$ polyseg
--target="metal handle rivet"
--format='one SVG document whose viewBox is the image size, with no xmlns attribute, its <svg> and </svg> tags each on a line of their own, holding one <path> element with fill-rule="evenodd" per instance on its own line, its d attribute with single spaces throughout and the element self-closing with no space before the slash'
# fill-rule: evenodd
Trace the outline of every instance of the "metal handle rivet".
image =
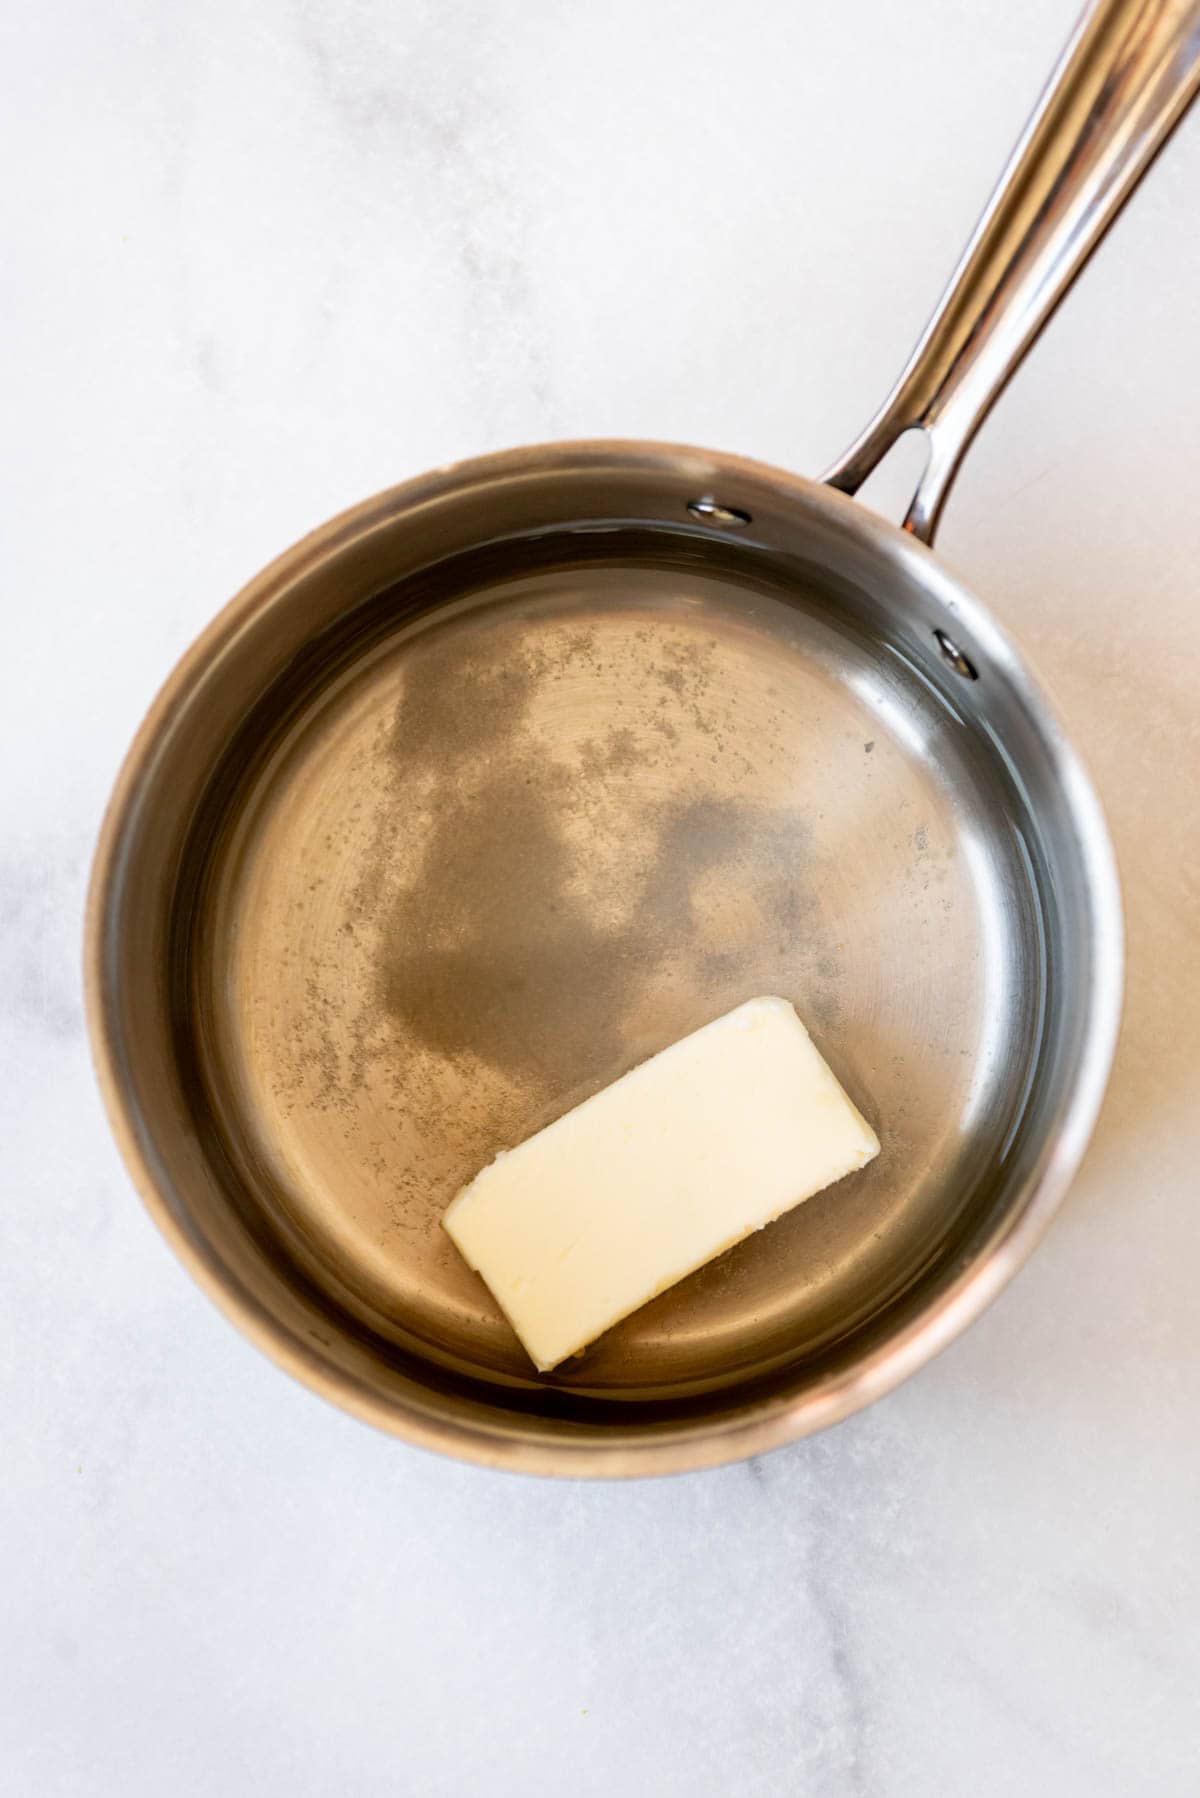
<svg viewBox="0 0 1200 1798">
<path fill-rule="evenodd" d="M 722 528 L 740 528 L 752 523 L 752 515 L 741 509 L 725 506 L 719 503 L 711 496 L 703 496 L 687 502 L 687 511 L 695 518 Z"/>
<path fill-rule="evenodd" d="M 959 648 L 946 632 L 936 627 L 933 633 L 944 658 L 957 674 L 967 679 L 974 680 L 978 678 L 977 670 L 971 661 Z"/>
</svg>

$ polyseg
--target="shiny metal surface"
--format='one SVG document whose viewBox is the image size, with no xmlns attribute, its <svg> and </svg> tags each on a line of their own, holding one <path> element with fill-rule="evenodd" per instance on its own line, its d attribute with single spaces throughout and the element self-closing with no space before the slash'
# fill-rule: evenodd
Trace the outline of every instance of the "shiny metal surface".
<svg viewBox="0 0 1200 1798">
<path fill-rule="evenodd" d="M 687 511 L 695 519 L 728 529 L 741 529 L 752 522 L 750 515 L 739 509 L 723 505 L 711 496 L 705 496 L 688 501 Z"/>
<path fill-rule="evenodd" d="M 909 372 L 943 376 L 945 428 L 931 411 L 935 475 L 900 532 L 830 488 L 732 457 L 656 444 L 569 444 L 494 456 L 408 483 L 333 521 L 268 568 L 216 621 L 171 677 L 132 747 L 104 827 L 90 901 L 87 964 L 92 1040 L 114 1127 L 148 1205 L 186 1263 L 241 1327 L 291 1371 L 349 1409 L 416 1442 L 491 1464 L 544 1472 L 631 1474 L 711 1464 L 763 1449 L 841 1418 L 897 1383 L 953 1337 L 1009 1279 L 1052 1215 L 1087 1141 L 1108 1073 L 1121 998 L 1121 910 L 1108 839 L 1092 792 L 1044 699 L 990 615 L 924 546 L 973 406 L 984 408 L 1044 314 L 1016 274 L 1021 254 L 982 255 L 1004 217 L 1024 217 L 1032 261 L 1055 296 L 1149 155 L 1105 153 L 1097 135 L 1153 114 L 1164 131 L 1166 68 L 1182 98 L 1177 7 L 1100 7 L 1083 28 L 974 246 L 946 314 L 976 322 L 948 361 L 930 335 Z M 482 1162 L 656 1049 L 753 993 L 789 996 L 884 1143 L 877 1162 L 664 1295 L 555 1376 L 534 1377 L 494 1306 L 439 1229 L 445 1202 Z M 1087 161 L 1112 175 L 1072 248 L 1025 216 L 1017 189 L 1052 194 Z M 904 411 L 888 408 L 833 477 L 855 486 Z"/>
<path fill-rule="evenodd" d="M 714 567 L 691 543 L 615 531 L 609 544 L 561 544 L 548 568 L 499 553 L 479 586 L 357 651 L 339 684 L 302 692 L 265 765 L 233 789 L 192 929 L 191 1016 L 206 1107 L 257 1202 L 286 1223 L 322 1283 L 331 1271 L 371 1328 L 473 1374 L 529 1383 L 528 1357 L 439 1227 L 449 1199 L 488 1161 L 639 1061 L 755 993 L 782 991 L 795 1000 L 853 1093 L 879 1118 L 886 1146 L 882 1170 L 832 1192 L 627 1323 L 558 1375 L 561 1387 L 595 1395 L 711 1388 L 837 1336 L 922 1266 L 1019 1120 L 1037 1048 L 1043 988 L 1037 897 L 1023 862 L 1021 804 L 983 748 L 902 659 L 881 671 L 869 625 L 767 567 Z M 251 725 L 256 740 L 279 730 L 274 710 Z"/>
<path fill-rule="evenodd" d="M 285 1364 L 346 1405 L 419 1441 L 501 1464 L 555 1471 L 642 1472 L 724 1459 L 829 1421 L 891 1384 L 950 1335 L 1002 1282 L 1052 1208 L 1085 1142 L 1109 1061 L 1119 994 L 1119 908 L 1104 830 L 1085 781 L 1011 649 L 984 612 L 918 544 L 826 488 L 750 464 L 654 445 L 597 445 L 500 455 L 396 490 L 327 527 L 259 578 L 188 655 L 144 727 L 117 792 L 97 867 L 90 952 L 98 1061 L 125 1149 L 158 1218 L 210 1290 Z M 792 997 L 885 1145 L 864 1177 L 814 1200 L 648 1307 L 555 1377 L 534 1378 L 505 1323 L 439 1228 L 455 1188 L 490 1155 L 667 1042 L 759 990 Z M 753 520 L 735 539 L 702 528 L 687 512 L 699 478 Z M 934 633 L 950 626 L 981 674 L 967 684 L 945 663 Z"/>
<path fill-rule="evenodd" d="M 944 659 L 960 677 L 969 680 L 978 679 L 978 672 L 972 663 L 946 631 L 939 628 L 933 634 Z"/>
<path fill-rule="evenodd" d="M 854 493 L 904 430 L 920 428 L 928 439 L 929 460 L 903 525 L 928 543 L 963 454 L 1008 379 L 1200 88 L 1200 4 L 1195 0 L 1101 0 L 1085 10 L 926 330 L 891 393 L 858 439 L 824 478 L 844 492 Z"/>
</svg>

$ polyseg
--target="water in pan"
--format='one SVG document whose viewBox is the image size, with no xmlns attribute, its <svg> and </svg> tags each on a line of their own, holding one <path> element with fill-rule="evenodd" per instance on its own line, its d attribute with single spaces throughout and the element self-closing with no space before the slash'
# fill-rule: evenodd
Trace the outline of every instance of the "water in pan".
<svg viewBox="0 0 1200 1798">
<path fill-rule="evenodd" d="M 281 1219 L 310 1270 L 377 1332 L 496 1380 L 524 1380 L 530 1371 L 506 1324 L 439 1228 L 444 1205 L 482 1163 L 660 1047 L 756 992 L 789 997 L 884 1144 L 872 1169 L 809 1203 L 641 1312 L 556 1377 L 607 1394 L 708 1388 L 828 1343 L 903 1287 L 932 1253 L 998 1152 L 1027 1076 L 1037 985 L 1035 911 L 1017 843 L 977 742 L 904 664 L 836 623 L 825 606 L 701 572 L 605 561 L 505 579 L 379 637 L 296 716 L 239 805 L 195 960 L 211 1102 L 255 1201 Z"/>
</svg>

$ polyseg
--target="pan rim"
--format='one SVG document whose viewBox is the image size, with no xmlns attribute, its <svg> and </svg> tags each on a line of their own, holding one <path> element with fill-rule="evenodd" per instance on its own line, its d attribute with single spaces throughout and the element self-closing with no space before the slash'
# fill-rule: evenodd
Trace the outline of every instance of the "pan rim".
<svg viewBox="0 0 1200 1798">
<path fill-rule="evenodd" d="M 542 1475 L 623 1477 L 680 1472 L 726 1464 L 781 1446 L 842 1420 L 892 1390 L 951 1343 L 999 1295 L 1041 1239 L 1075 1175 L 1099 1113 L 1116 1044 L 1123 991 L 1123 924 L 1118 874 L 1106 822 L 1094 787 L 1054 708 L 1010 639 L 980 600 L 925 545 L 830 486 L 749 458 L 658 441 L 611 439 L 523 446 L 447 464 L 382 491 L 328 520 L 275 558 L 230 599 L 179 658 L 158 691 L 125 754 L 101 824 L 88 890 L 84 945 L 84 994 L 92 1056 L 105 1108 L 123 1160 L 152 1219 L 190 1275 L 244 1335 L 294 1378 L 351 1414 L 415 1445 L 485 1466 Z M 970 1262 L 921 1310 L 875 1347 L 798 1394 L 784 1391 L 756 1403 L 745 1415 L 685 1422 L 649 1439 L 612 1432 L 596 1443 L 449 1419 L 414 1402 L 383 1399 L 272 1315 L 169 1202 L 122 1075 L 106 955 L 126 836 L 182 697 L 221 649 L 304 570 L 311 570 L 406 512 L 479 483 L 567 468 L 591 471 L 629 465 L 694 474 L 699 482 L 740 477 L 821 512 L 894 558 L 907 559 L 922 586 L 951 614 L 957 614 L 1036 719 L 1068 811 L 1085 880 L 1094 959 L 1080 1050 L 1054 1121 L 1030 1172 Z"/>
</svg>

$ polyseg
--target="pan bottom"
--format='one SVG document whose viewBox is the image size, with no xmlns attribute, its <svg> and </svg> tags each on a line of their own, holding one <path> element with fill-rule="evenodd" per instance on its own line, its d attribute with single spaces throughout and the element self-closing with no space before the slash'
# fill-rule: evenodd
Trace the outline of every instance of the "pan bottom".
<svg viewBox="0 0 1200 1798">
<path fill-rule="evenodd" d="M 502 569 L 423 610 L 373 603 L 370 627 L 342 639 L 334 670 L 316 661 L 245 733 L 258 747 L 227 782 L 189 927 L 187 1022 L 201 1105 L 251 1206 L 330 1300 L 372 1336 L 481 1383 L 518 1390 L 535 1379 L 510 1329 L 439 1227 L 448 1200 L 487 1161 L 656 1050 L 756 993 L 791 999 L 837 1075 L 880 1134 L 883 1152 L 865 1172 L 815 1198 L 641 1310 L 552 1379 L 575 1393 L 625 1401 L 717 1391 L 818 1354 L 884 1309 L 937 1257 L 968 1213 L 988 1203 L 1022 1112 L 1037 1054 L 1045 973 L 1037 889 L 1022 837 L 1020 805 L 997 754 L 904 655 L 825 594 L 750 569 L 713 572 L 653 553 L 625 554 L 615 540 L 589 560 Z"/>
</svg>

